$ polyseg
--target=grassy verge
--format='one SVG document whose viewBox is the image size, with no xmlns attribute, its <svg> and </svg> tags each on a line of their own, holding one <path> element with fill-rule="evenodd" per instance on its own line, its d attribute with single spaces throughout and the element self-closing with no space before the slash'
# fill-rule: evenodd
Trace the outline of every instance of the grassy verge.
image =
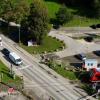
<svg viewBox="0 0 100 100">
<path fill-rule="evenodd" d="M 11 85 L 16 86 L 20 85 L 21 81 L 21 79 L 20 78 L 16 76 L 16 78 L 14 80 L 9 73 L 9 69 L 0 61 L 0 81 L 6 85 L 13 86 Z M 1 75 L 2 73 L 2 77 L 1 79 Z"/>
<path fill-rule="evenodd" d="M 48 37 L 48 36 L 44 38 L 43 43 L 42 45 L 35 46 L 31 46 L 29 47 L 22 44 L 21 43 L 21 47 L 25 49 L 27 51 L 32 54 L 35 53 L 42 53 L 46 51 L 47 52 L 52 52 L 56 50 L 57 49 L 61 49 L 64 44 L 63 42 L 51 37 Z"/>
<path fill-rule="evenodd" d="M 69 27 L 78 27 L 78 26 L 83 27 L 86 26 L 84 27 L 89 26 L 90 26 L 94 24 L 98 24 L 100 21 L 99 19 L 90 18 L 84 17 L 75 16 L 72 20 L 64 25 L 64 26 Z"/>
<path fill-rule="evenodd" d="M 54 66 L 56 67 L 53 67 L 51 68 L 59 74 L 66 78 L 70 79 L 71 80 L 76 80 L 77 78 L 74 72 L 65 70 L 64 67 Z"/>
</svg>

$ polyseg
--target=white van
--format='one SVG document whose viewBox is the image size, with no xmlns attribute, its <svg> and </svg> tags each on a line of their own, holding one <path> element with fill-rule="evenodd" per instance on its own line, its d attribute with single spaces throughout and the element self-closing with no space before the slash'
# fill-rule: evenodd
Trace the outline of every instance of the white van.
<svg viewBox="0 0 100 100">
<path fill-rule="evenodd" d="M 22 60 L 21 59 L 15 52 L 11 52 L 10 54 L 9 52 L 9 58 L 17 65 L 18 65 L 22 64 Z"/>
</svg>

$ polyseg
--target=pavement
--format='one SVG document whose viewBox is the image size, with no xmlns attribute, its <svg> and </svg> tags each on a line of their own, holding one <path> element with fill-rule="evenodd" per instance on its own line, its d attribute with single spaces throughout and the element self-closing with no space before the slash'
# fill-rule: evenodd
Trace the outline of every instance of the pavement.
<svg viewBox="0 0 100 100">
<path fill-rule="evenodd" d="M 19 92 L 17 91 L 11 94 L 6 93 L 8 92 L 0 92 L 0 100 L 26 100 L 28 99 Z"/>
<path fill-rule="evenodd" d="M 52 30 L 49 34 L 49 36 L 55 37 L 60 40 L 63 41 L 64 41 L 64 42 L 66 46 L 66 48 L 65 49 L 61 51 L 55 52 L 55 54 L 61 58 L 64 58 L 65 57 L 74 55 L 82 53 L 88 53 L 93 51 L 100 50 L 100 45 L 92 42 L 93 43 L 88 43 L 84 41 L 78 41 L 74 39 L 71 38 L 67 32 L 65 33 L 62 31 Z"/>
<path fill-rule="evenodd" d="M 100 33 L 100 28 L 93 29 L 90 27 L 83 27 L 77 26 L 79 27 L 62 27 L 58 29 L 58 31 L 62 31 L 68 33 L 80 34 L 85 33 Z"/>
<path fill-rule="evenodd" d="M 39 98 L 34 100 L 49 100 L 50 98 L 54 98 L 56 100 L 78 100 L 83 97 L 87 95 L 85 92 L 81 92 L 79 89 L 79 92 L 76 91 L 77 88 L 74 86 L 76 85 L 70 84 L 69 80 L 66 79 L 61 76 L 55 72 L 51 69 L 46 66 L 47 65 L 40 64 L 38 59 L 34 58 L 35 57 L 31 55 L 21 48 L 15 43 L 8 38 L 2 35 L 0 35 L 2 37 L 3 41 L 3 45 L 2 49 L 4 47 L 10 49 L 8 50 L 16 52 L 20 57 L 21 57 L 23 61 L 23 65 L 19 66 L 20 67 L 13 65 L 13 69 L 17 75 L 21 74 L 23 76 L 26 83 L 25 82 L 25 87 L 23 87 L 27 90 L 31 88 L 32 89 L 32 93 L 33 95 L 38 97 Z M 9 60 L 6 60 L 3 54 L 0 51 L 0 59 L 9 67 L 10 67 L 10 63 Z M 83 94 L 78 93 L 80 92 Z M 28 66 L 30 67 L 25 67 Z M 23 69 L 20 69 L 21 68 Z"/>
</svg>

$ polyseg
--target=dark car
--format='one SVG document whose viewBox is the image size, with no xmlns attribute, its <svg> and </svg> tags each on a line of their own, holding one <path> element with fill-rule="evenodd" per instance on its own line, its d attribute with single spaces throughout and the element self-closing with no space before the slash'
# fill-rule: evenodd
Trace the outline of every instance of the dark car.
<svg viewBox="0 0 100 100">
<path fill-rule="evenodd" d="M 75 57 L 83 61 L 87 59 L 86 58 L 85 54 L 82 53 L 80 54 L 75 55 Z"/>
<path fill-rule="evenodd" d="M 92 29 L 96 29 L 96 25 L 92 25 L 90 26 Z"/>
<path fill-rule="evenodd" d="M 99 50 L 92 52 L 98 56 L 100 56 L 100 50 Z"/>
<path fill-rule="evenodd" d="M 9 55 L 10 51 L 8 49 L 4 48 L 3 50 L 2 48 L 2 53 L 7 56 Z"/>
<path fill-rule="evenodd" d="M 92 36 L 88 36 L 84 38 L 87 42 L 92 42 L 93 41 L 93 37 Z"/>
<path fill-rule="evenodd" d="M 96 24 L 96 28 L 100 28 L 100 24 Z"/>
</svg>

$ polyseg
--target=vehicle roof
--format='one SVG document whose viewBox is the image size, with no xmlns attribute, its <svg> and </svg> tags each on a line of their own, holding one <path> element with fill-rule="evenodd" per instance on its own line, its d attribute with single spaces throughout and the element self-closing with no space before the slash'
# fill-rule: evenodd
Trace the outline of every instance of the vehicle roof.
<svg viewBox="0 0 100 100">
<path fill-rule="evenodd" d="M 85 56 L 85 55 L 86 54 L 82 53 L 78 55 Z"/>
<path fill-rule="evenodd" d="M 88 62 L 93 62 L 91 63 L 96 62 L 97 64 L 97 60 L 95 59 L 87 59 L 86 58 L 85 63 Z"/>
<path fill-rule="evenodd" d="M 11 55 L 16 59 L 20 59 L 20 58 L 15 52 L 11 52 L 10 55 Z"/>
</svg>

